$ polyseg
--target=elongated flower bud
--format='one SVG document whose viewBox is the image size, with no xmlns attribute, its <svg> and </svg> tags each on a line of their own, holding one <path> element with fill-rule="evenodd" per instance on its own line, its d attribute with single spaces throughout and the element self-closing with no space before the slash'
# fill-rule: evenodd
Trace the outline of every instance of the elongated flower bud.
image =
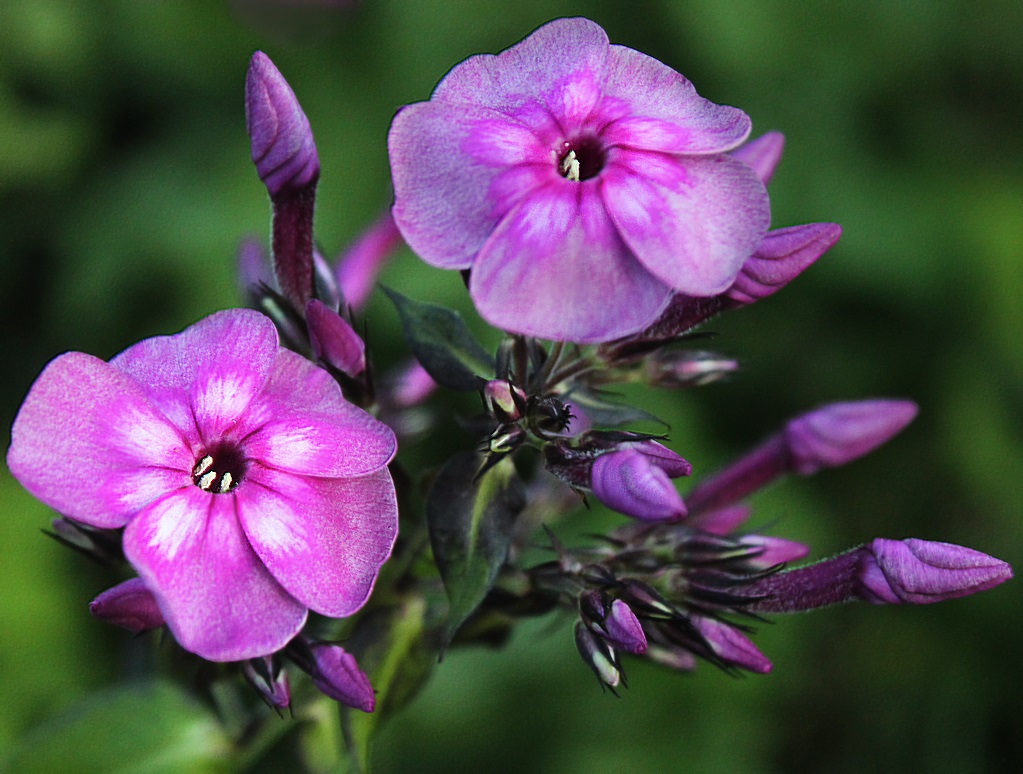
<svg viewBox="0 0 1023 774">
<path fill-rule="evenodd" d="M 309 123 L 289 85 L 267 56 L 258 50 L 252 58 L 246 80 L 246 111 L 247 127 L 251 142 L 252 158 L 273 202 L 273 221 L 272 238 L 274 270 L 282 293 L 301 311 L 314 292 L 313 249 L 313 216 L 316 186 L 321 168 Z"/>
<path fill-rule="evenodd" d="M 807 566 L 767 576 L 740 588 L 741 593 L 760 598 L 748 609 L 763 612 L 796 612 L 859 599 L 878 604 L 925 604 L 968 595 L 992 588 L 1013 577 L 1012 569 L 1007 563 L 972 549 L 952 544 L 911 539 L 900 540 L 876 539 L 870 543 L 835 557 Z"/>
<path fill-rule="evenodd" d="M 889 440 L 904 428 L 917 415 L 917 406 L 910 401 L 891 399 L 877 399 L 830 404 L 791 420 L 779 434 L 772 437 L 694 489 L 686 498 L 691 513 L 717 509 L 733 504 L 790 471 L 809 476 L 824 468 L 844 465 L 868 453 Z"/>
<path fill-rule="evenodd" d="M 290 705 L 291 695 L 289 678 L 286 671 L 280 667 L 275 658 L 270 656 L 244 661 L 242 669 L 244 675 L 251 685 L 255 687 L 266 704 L 273 709 L 278 710 L 285 709 Z"/>
<path fill-rule="evenodd" d="M 162 626 L 165 622 L 156 600 L 140 578 L 133 578 L 101 593 L 89 605 L 90 613 L 100 620 L 123 627 L 137 634 Z"/>
<path fill-rule="evenodd" d="M 772 665 L 769 659 L 756 647 L 752 641 L 736 628 L 720 620 L 695 616 L 690 619 L 693 625 L 718 657 L 728 663 L 750 671 L 763 674 L 771 671 Z"/>
<path fill-rule="evenodd" d="M 765 134 L 744 144 L 728 154 L 751 167 L 765 185 L 769 182 L 781 158 L 784 149 L 785 139 L 782 133 L 774 131 Z"/>
<path fill-rule="evenodd" d="M 300 668 L 309 673 L 316 687 L 327 696 L 345 705 L 369 712 L 373 712 L 375 705 L 375 694 L 367 676 L 359 667 L 354 657 L 340 646 L 323 642 L 311 642 L 303 638 L 298 638 L 288 645 L 287 654 Z"/>
</svg>

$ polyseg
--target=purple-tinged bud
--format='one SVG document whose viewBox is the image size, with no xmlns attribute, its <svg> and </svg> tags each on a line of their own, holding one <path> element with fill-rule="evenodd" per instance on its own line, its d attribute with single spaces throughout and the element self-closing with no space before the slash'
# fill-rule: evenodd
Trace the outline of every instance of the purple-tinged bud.
<svg viewBox="0 0 1023 774">
<path fill-rule="evenodd" d="M 646 381 L 657 386 L 672 388 L 686 388 L 710 384 L 736 371 L 739 367 L 738 361 L 711 352 L 673 349 L 659 349 L 644 361 L 645 377 Z"/>
<path fill-rule="evenodd" d="M 859 580 L 862 585 L 860 596 L 876 604 L 926 604 L 969 595 L 997 586 L 1013 576 L 1011 567 L 1006 563 L 975 550 L 952 544 L 915 539 L 895 540 L 878 538 L 868 545 L 859 567 Z"/>
<path fill-rule="evenodd" d="M 989 589 L 1011 578 L 1014 574 L 1008 564 L 980 552 L 956 545 L 912 539 L 900 540 L 876 539 L 871 543 L 815 564 L 769 575 L 737 588 L 737 592 L 758 599 L 746 608 L 755 612 L 796 612 L 861 599 L 877 604 L 924 604 L 968 595 Z"/>
<path fill-rule="evenodd" d="M 51 531 L 45 533 L 64 545 L 96 561 L 104 564 L 123 560 L 120 534 L 112 530 L 94 528 L 63 517 L 56 517 L 51 522 Z"/>
<path fill-rule="evenodd" d="M 320 170 L 318 158 L 309 123 L 289 85 L 267 56 L 258 50 L 252 58 L 246 80 L 246 116 L 253 160 L 273 202 L 272 250 L 274 270 L 281 292 L 300 311 L 314 295 L 313 246 L 313 218 L 316 185 Z"/>
<path fill-rule="evenodd" d="M 590 667 L 602 684 L 614 691 L 622 681 L 622 673 L 613 650 L 602 638 L 597 636 L 586 626 L 581 621 L 576 623 L 574 632 L 576 646 L 583 659 Z"/>
<path fill-rule="evenodd" d="M 298 665 L 309 673 L 316 687 L 327 696 L 347 706 L 356 708 L 368 713 L 375 709 L 375 694 L 367 676 L 359 667 L 354 657 L 338 645 L 319 642 L 306 643 L 304 658 L 296 657 L 295 649 L 288 649 Z"/>
<path fill-rule="evenodd" d="M 766 569 L 781 564 L 801 560 L 809 554 L 810 548 L 805 544 L 777 537 L 751 534 L 739 537 L 738 540 L 741 544 L 761 549 L 760 552 L 747 558 L 745 562 L 755 568 Z"/>
<path fill-rule="evenodd" d="M 316 183 L 320 170 L 318 155 L 309 122 L 290 86 L 270 59 L 263 52 L 257 51 L 252 57 L 246 79 L 246 94 L 245 105 L 247 130 L 251 141 L 251 157 L 272 199 L 284 194 L 294 194 Z"/>
<path fill-rule="evenodd" d="M 162 626 L 166 622 L 154 597 L 140 578 L 133 578 L 101 593 L 89 605 L 90 613 L 99 620 L 120 626 L 137 634 Z"/>
<path fill-rule="evenodd" d="M 272 709 L 281 710 L 289 707 L 291 695 L 289 678 L 286 671 L 280 667 L 274 656 L 266 656 L 261 658 L 252 659 L 243 663 L 243 674 L 249 682 L 259 693 L 264 702 Z"/>
<path fill-rule="evenodd" d="M 268 256 L 262 244 L 258 238 L 251 236 L 244 238 L 239 245 L 237 255 L 237 262 L 239 286 L 244 294 L 251 294 L 253 289 L 263 285 L 272 286 L 273 282 Z"/>
<path fill-rule="evenodd" d="M 681 457 L 655 441 L 645 441 L 640 443 L 625 445 L 617 450 L 603 454 L 592 461 L 591 486 L 595 496 L 605 505 L 626 515 L 645 520 L 679 520 L 688 513 L 681 496 L 669 479 L 691 474 L 691 466 Z"/>
<path fill-rule="evenodd" d="M 796 278 L 836 243 L 841 236 L 842 228 L 836 223 L 814 223 L 769 231 L 756 251 L 743 265 L 733 284 L 723 294 L 731 308 L 751 304 L 776 292 Z"/>
<path fill-rule="evenodd" d="M 918 413 L 918 407 L 912 401 L 879 399 L 830 404 L 792 420 L 785 427 L 784 434 L 792 459 L 791 468 L 800 475 L 810 475 L 823 468 L 841 466 L 869 453 L 892 438 L 908 425 Z"/>
<path fill-rule="evenodd" d="M 506 424 L 498 427 L 490 437 L 488 441 L 488 445 L 489 451 L 495 454 L 503 454 L 508 453 L 516 449 L 524 443 L 527 438 L 527 431 L 519 425 L 513 424 Z"/>
<path fill-rule="evenodd" d="M 377 277 L 385 264 L 402 244 L 402 238 L 388 209 L 342 254 L 337 264 L 336 273 L 337 279 L 347 303 L 354 309 L 361 309 L 367 301 L 374 287 Z"/>
<path fill-rule="evenodd" d="M 336 312 L 317 299 L 311 299 L 306 306 L 306 318 L 310 342 L 316 358 L 350 377 L 356 377 L 366 369 L 365 346 L 362 340 L 347 321 Z"/>
<path fill-rule="evenodd" d="M 506 380 L 491 380 L 484 385 L 481 391 L 482 398 L 487 412 L 499 421 L 503 423 L 516 421 L 522 417 L 526 408 L 526 396 L 523 391 Z"/>
<path fill-rule="evenodd" d="M 759 651 L 750 639 L 737 629 L 721 620 L 693 616 L 691 622 L 715 654 L 728 663 L 750 671 L 763 674 L 771 671 L 772 667 L 771 661 Z"/>
<path fill-rule="evenodd" d="M 762 182 L 766 185 L 770 180 L 780 160 L 784 149 L 785 139 L 783 133 L 772 131 L 748 142 L 728 154 L 741 161 L 753 169 Z"/>
<path fill-rule="evenodd" d="M 628 604 L 618 598 L 611 603 L 610 611 L 604 621 L 605 635 L 611 644 L 624 651 L 635 654 L 641 654 L 645 652 L 648 646 L 647 639 L 640 622 Z"/>
<path fill-rule="evenodd" d="M 751 518 L 752 508 L 744 505 L 737 505 L 708 511 L 703 511 L 688 518 L 687 523 L 691 528 L 721 536 L 730 535 Z"/>
<path fill-rule="evenodd" d="M 627 579 L 622 582 L 622 595 L 629 605 L 631 609 L 638 610 L 645 616 L 660 617 L 672 617 L 677 613 L 672 606 L 662 597 L 660 593 L 644 582 L 633 579 Z"/>
<path fill-rule="evenodd" d="M 844 465 L 874 450 L 902 430 L 917 415 L 917 407 L 912 401 L 892 399 L 877 399 L 830 404 L 791 420 L 782 431 L 703 482 L 687 495 L 686 501 L 692 515 L 731 505 L 790 471 L 809 476 L 823 468 Z"/>
</svg>

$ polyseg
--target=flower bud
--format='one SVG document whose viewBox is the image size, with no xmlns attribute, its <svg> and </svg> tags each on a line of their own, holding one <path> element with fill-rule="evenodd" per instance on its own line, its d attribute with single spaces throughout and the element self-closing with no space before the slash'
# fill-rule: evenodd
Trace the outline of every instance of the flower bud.
<svg viewBox="0 0 1023 774">
<path fill-rule="evenodd" d="M 775 131 L 766 133 L 730 152 L 731 156 L 750 166 L 765 185 L 769 182 L 781 158 L 784 149 L 785 139 L 783 134 Z"/>
<path fill-rule="evenodd" d="M 514 422 L 522 417 L 526 407 L 526 396 L 523 391 L 506 380 L 490 380 L 482 387 L 481 394 L 486 410 L 501 423 Z"/>
<path fill-rule="evenodd" d="M 861 596 L 875 604 L 927 604 L 968 595 L 989 589 L 1011 578 L 1013 574 L 1008 564 L 975 550 L 952 544 L 914 539 L 896 540 L 876 539 L 867 546 L 859 568 L 859 580 L 862 585 Z"/>
<path fill-rule="evenodd" d="M 133 578 L 103 592 L 90 602 L 89 607 L 90 613 L 99 620 L 120 626 L 138 634 L 164 625 L 164 618 L 154 597 L 140 578 Z"/>
<path fill-rule="evenodd" d="M 620 649 L 633 654 L 643 654 L 647 649 L 647 640 L 640 622 L 628 604 L 618 598 L 611 603 L 610 611 L 604 621 L 606 636 L 610 643 Z"/>
<path fill-rule="evenodd" d="M 375 705 L 375 694 L 367 676 L 361 671 L 354 657 L 338 645 L 321 642 L 309 642 L 302 637 L 290 643 L 287 650 L 288 654 L 300 668 L 309 673 L 316 687 L 327 696 L 345 705 L 369 712 L 373 712 Z"/>
<path fill-rule="evenodd" d="M 293 91 L 279 71 L 263 52 L 257 51 L 252 57 L 246 79 L 246 94 L 245 105 L 247 130 L 251 141 L 251 157 L 272 199 L 276 199 L 283 194 L 293 194 L 316 183 L 320 170 L 318 156 L 310 125 Z"/>
<path fill-rule="evenodd" d="M 591 476 L 591 486 L 596 497 L 607 506 L 624 514 L 644 520 L 678 520 L 685 516 L 687 511 L 681 496 L 669 479 L 691 473 L 691 466 L 681 457 L 655 441 L 644 441 L 639 443 L 624 444 L 617 450 L 602 454 L 593 461 Z"/>
<path fill-rule="evenodd" d="M 672 388 L 686 388 L 706 385 L 717 381 L 738 369 L 738 361 L 710 352 L 673 349 L 660 349 L 647 358 L 644 364 L 646 381 L 657 386 Z"/>
<path fill-rule="evenodd" d="M 249 682 L 258 692 L 266 704 L 273 709 L 279 710 L 287 708 L 290 704 L 290 682 L 286 671 L 282 669 L 272 656 L 266 656 L 261 658 L 251 659 L 243 663 L 242 670 L 244 675 Z"/>
<path fill-rule="evenodd" d="M 837 242 L 842 232 L 841 227 L 833 223 L 814 223 L 780 229 L 768 232 L 755 252 L 743 265 L 733 284 L 722 294 L 731 308 L 751 304 L 776 292 L 789 283 L 811 265 Z"/>
<path fill-rule="evenodd" d="M 805 544 L 777 537 L 751 534 L 742 536 L 737 539 L 741 544 L 761 549 L 761 552 L 746 559 L 747 564 L 759 569 L 767 569 L 780 564 L 801 560 L 809 554 L 810 547 Z"/>
<path fill-rule="evenodd" d="M 604 640 L 596 635 L 580 621 L 575 624 L 575 640 L 577 648 L 584 661 L 588 664 L 601 682 L 613 691 L 622 681 L 622 674 L 614 652 Z"/>
<path fill-rule="evenodd" d="M 869 453 L 892 438 L 914 419 L 919 409 L 912 401 L 879 399 L 830 404 L 803 415 L 789 422 L 783 431 L 791 458 L 791 469 L 802 475 L 810 475 L 823 468 L 841 466 Z"/>
<path fill-rule="evenodd" d="M 306 318 L 310 342 L 316 358 L 350 377 L 356 377 L 366 369 L 365 346 L 362 340 L 347 321 L 336 312 L 318 299 L 311 299 L 306 306 Z"/>
<path fill-rule="evenodd" d="M 715 654 L 726 662 L 744 669 L 761 674 L 770 672 L 772 668 L 771 661 L 759 651 L 750 639 L 733 626 L 716 619 L 693 616 L 691 622 Z"/>
</svg>

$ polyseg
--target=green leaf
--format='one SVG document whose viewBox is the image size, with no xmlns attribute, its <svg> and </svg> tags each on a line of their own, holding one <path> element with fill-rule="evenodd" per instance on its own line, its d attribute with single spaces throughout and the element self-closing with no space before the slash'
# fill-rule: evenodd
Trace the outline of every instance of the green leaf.
<svg viewBox="0 0 1023 774">
<path fill-rule="evenodd" d="M 441 471 L 427 499 L 426 514 L 433 553 L 449 598 L 450 610 L 444 645 L 448 644 L 460 626 L 480 604 L 492 586 L 505 560 L 515 519 L 525 506 L 524 487 L 510 458 L 506 458 L 476 479 L 482 460 L 480 454 L 463 452 L 450 459 Z"/>
<path fill-rule="evenodd" d="M 578 407 L 580 414 L 584 414 L 595 427 L 621 427 L 639 422 L 649 421 L 658 424 L 667 429 L 669 425 L 655 416 L 640 409 L 614 402 L 606 391 L 590 389 L 577 389 L 562 397 L 568 406 Z"/>
<path fill-rule="evenodd" d="M 408 345 L 419 362 L 438 384 L 458 391 L 474 391 L 479 389 L 481 378 L 490 379 L 494 373 L 494 359 L 473 336 L 459 313 L 442 306 L 413 300 L 389 288 L 382 288 L 395 305 L 400 316 Z"/>
<path fill-rule="evenodd" d="M 233 770 L 231 744 L 220 724 L 210 712 L 174 686 L 164 682 L 143 682 L 123 685 L 92 695 L 74 705 L 61 715 L 33 729 L 0 765 L 0 770 L 23 774 L 73 771 L 77 774 L 170 774 L 180 772 L 223 772 Z"/>
<path fill-rule="evenodd" d="M 386 718 L 407 704 L 425 683 L 435 664 L 434 652 L 428 648 L 424 638 L 426 603 L 419 597 L 409 597 L 397 606 L 375 611 L 360 622 L 359 626 L 344 646 L 356 656 L 360 667 L 368 674 L 376 695 L 376 708 L 372 714 L 341 706 L 341 724 L 347 748 L 347 771 L 364 772 L 369 770 L 371 743 L 376 730 Z"/>
</svg>

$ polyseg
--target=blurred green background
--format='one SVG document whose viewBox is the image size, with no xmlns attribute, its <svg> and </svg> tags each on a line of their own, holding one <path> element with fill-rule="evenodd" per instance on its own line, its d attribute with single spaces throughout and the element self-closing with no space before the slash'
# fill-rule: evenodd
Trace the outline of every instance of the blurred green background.
<svg viewBox="0 0 1023 774">
<path fill-rule="evenodd" d="M 688 76 L 703 96 L 745 109 L 757 132 L 785 131 L 788 151 L 771 186 L 774 226 L 828 219 L 844 225 L 844 239 L 816 267 L 776 297 L 712 324 L 715 348 L 741 358 L 745 371 L 730 382 L 648 404 L 673 422 L 672 445 L 702 472 L 711 471 L 792 415 L 822 402 L 872 396 L 908 396 L 921 403 L 921 417 L 900 437 L 867 459 L 809 480 L 789 480 L 757 497 L 756 525 L 812 545 L 819 558 L 880 535 L 961 542 L 1023 566 L 1019 527 L 1023 464 L 1023 6 L 1017 0 L 837 3 L 701 1 L 367 0 L 358 9 L 282 21 L 245 12 L 253 3 L 7 0 L 0 6 L 0 335 L 5 363 L 0 412 L 5 432 L 33 378 L 53 355 L 72 348 L 108 357 L 144 336 L 176 331 L 214 310 L 238 304 L 233 255 L 242 234 L 267 234 L 270 207 L 249 160 L 242 87 L 251 51 L 266 50 L 291 83 L 314 127 L 322 163 L 316 234 L 326 254 L 334 255 L 390 202 L 385 132 L 399 105 L 427 98 L 436 80 L 467 54 L 504 49 L 555 16 L 586 15 L 604 26 L 612 40 L 651 54 Z M 1018 581 L 974 598 L 921 608 L 850 606 L 781 620 L 760 630 L 756 642 L 775 663 L 774 674 L 732 679 L 705 665 L 687 677 L 630 662 L 630 687 L 619 700 L 602 692 L 576 655 L 566 620 L 524 626 L 506 650 L 452 652 L 415 704 L 391 721 L 377 742 L 379 771 L 718 771 L 1015 771 L 1023 760 L 1023 705 L 1020 660 L 1023 614 Z M 55 733 L 39 725 L 133 670 L 128 636 L 91 620 L 86 602 L 116 579 L 39 534 L 52 516 L 3 471 L 0 475 L 0 669 L 3 679 L 0 754 L 24 738 L 44 749 Z M 431 270 L 405 251 L 387 270 L 384 281 L 408 293 L 471 311 L 457 275 Z M 395 313 L 378 297 L 368 309 L 372 346 L 384 361 L 398 359 L 403 347 Z M 106 715 L 131 747 L 135 724 L 160 722 L 130 709 Z M 188 763 L 163 760 L 164 770 L 187 770 Z"/>
</svg>

